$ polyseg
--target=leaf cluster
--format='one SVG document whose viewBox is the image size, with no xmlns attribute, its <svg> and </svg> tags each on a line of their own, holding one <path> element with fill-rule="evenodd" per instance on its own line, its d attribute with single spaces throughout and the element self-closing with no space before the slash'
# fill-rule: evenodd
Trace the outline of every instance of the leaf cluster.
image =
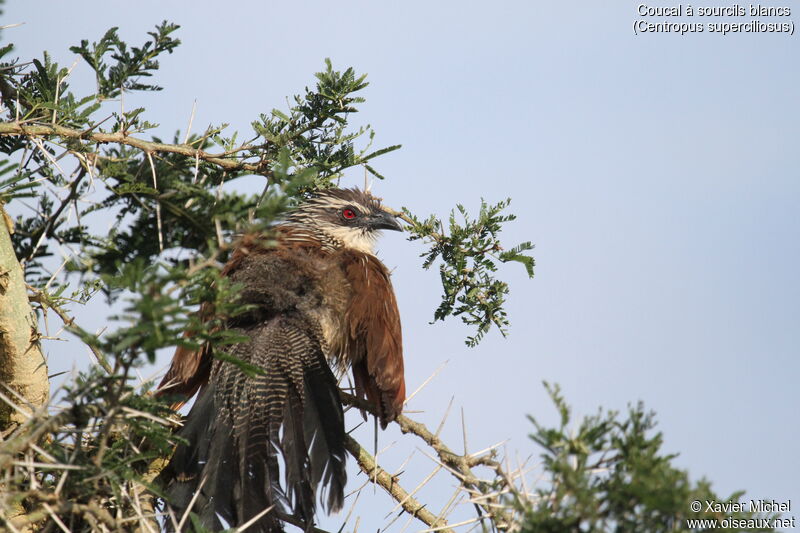
<svg viewBox="0 0 800 533">
<path fill-rule="evenodd" d="M 542 468 L 547 479 L 534 498 L 515 503 L 524 510 L 523 532 L 552 533 L 575 532 L 595 533 L 678 532 L 687 530 L 687 519 L 774 518 L 747 512 L 732 512 L 721 515 L 708 512 L 703 508 L 697 513 L 689 505 L 694 501 L 738 501 L 743 493 L 737 492 L 727 498 L 716 496 L 705 479 L 692 484 L 687 472 L 672 465 L 676 455 L 662 452 L 663 434 L 654 431 L 656 425 L 653 413 L 646 411 L 641 403 L 629 407 L 625 417 L 616 412 L 603 412 L 584 418 L 575 429 L 571 427 L 571 411 L 557 387 L 544 383 L 559 414 L 560 421 L 556 427 L 546 427 L 530 416 L 535 429 L 530 438 L 542 449 Z"/>
<path fill-rule="evenodd" d="M 316 74 L 317 84 L 313 90 L 306 87 L 304 94 L 294 96 L 294 103 L 287 114 L 275 108 L 268 114 L 260 114 L 260 120 L 252 123 L 253 128 L 263 141 L 258 147 L 259 157 L 275 160 L 282 149 L 293 155 L 293 165 L 302 168 L 314 169 L 317 175 L 312 188 L 329 187 L 337 179 L 341 177 L 344 170 L 356 166 L 363 166 L 376 177 L 383 178 L 368 162 L 376 157 L 398 149 L 401 145 L 395 145 L 369 152 L 375 132 L 368 125 L 349 132 L 348 116 L 359 111 L 355 105 L 365 102 L 363 98 L 353 95 L 367 86 L 366 75 L 357 76 L 351 67 L 340 73 L 333 69 L 330 59 L 325 59 L 325 70 Z M 354 141 L 367 133 L 370 142 L 361 150 L 356 149 Z"/>
<path fill-rule="evenodd" d="M 181 42 L 169 36 L 178 29 L 178 25 L 164 21 L 148 34 L 152 38 L 139 47 L 130 47 L 118 37 L 118 27 L 110 28 L 100 40 L 89 46 L 88 40 L 82 40 L 80 45 L 70 47 L 70 51 L 80 55 L 95 72 L 97 83 L 97 97 L 102 98 L 116 98 L 124 91 L 142 90 L 147 91 L 158 91 L 163 88 L 155 85 L 141 83 L 138 78 L 151 76 L 160 67 L 156 57 L 164 52 L 171 53 Z M 106 56 L 110 56 L 112 64 L 106 63 Z"/>
<path fill-rule="evenodd" d="M 529 277 L 533 277 L 534 259 L 524 253 L 534 247 L 530 242 L 524 242 L 506 250 L 501 244 L 499 235 L 505 223 L 515 220 L 514 214 L 500 214 L 511 202 L 507 199 L 491 206 L 482 200 L 478 216 L 472 220 L 463 205 L 457 205 L 458 217 L 455 210 L 450 213 L 447 231 L 441 221 L 433 215 L 422 221 L 407 209 L 405 214 L 410 224 L 411 240 L 422 239 L 433 243 L 431 248 L 421 255 L 424 259 L 423 266 L 426 270 L 438 262 L 443 291 L 442 300 L 434 315 L 434 321 L 443 320 L 449 316 L 460 316 L 463 322 L 476 328 L 476 333 L 466 339 L 467 346 L 476 346 L 493 324 L 505 336 L 510 322 L 503 306 L 509 290 L 508 283 L 496 278 L 497 263 L 518 262 L 524 266 Z"/>
</svg>

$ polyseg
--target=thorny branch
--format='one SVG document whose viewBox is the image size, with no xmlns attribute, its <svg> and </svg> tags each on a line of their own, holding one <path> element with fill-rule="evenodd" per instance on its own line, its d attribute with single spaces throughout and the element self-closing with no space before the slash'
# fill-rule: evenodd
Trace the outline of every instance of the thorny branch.
<svg viewBox="0 0 800 533">
<path fill-rule="evenodd" d="M 203 160 L 216 165 L 228 171 L 246 171 L 261 173 L 268 169 L 267 162 L 262 161 L 257 164 L 247 163 L 238 159 L 224 157 L 229 154 L 212 154 L 185 144 L 169 144 L 143 140 L 129 135 L 124 132 L 106 133 L 87 130 L 79 130 L 57 125 L 31 124 L 25 124 L 18 122 L 0 123 L 0 136 L 13 135 L 36 136 L 57 136 L 62 138 L 87 140 L 99 143 L 116 143 L 137 148 L 147 153 L 173 153 Z"/>
<path fill-rule="evenodd" d="M 361 470 L 369 476 L 376 483 L 385 489 L 396 501 L 400 503 L 405 511 L 422 521 L 431 528 L 447 533 L 453 533 L 452 529 L 448 528 L 445 520 L 436 516 L 417 500 L 410 495 L 397 481 L 396 477 L 390 474 L 376 463 L 374 457 L 370 454 L 354 439 L 347 434 L 345 444 L 347 449 L 356 460 Z"/>
<path fill-rule="evenodd" d="M 419 437 L 435 451 L 442 464 L 459 480 L 460 484 L 471 496 L 484 495 L 475 505 L 481 509 L 483 519 L 491 517 L 498 530 L 506 530 L 512 525 L 512 518 L 505 512 L 501 510 L 503 506 L 498 500 L 498 490 L 476 476 L 471 469 L 476 466 L 486 466 L 493 470 L 509 491 L 516 490 L 510 477 L 501 463 L 494 458 L 494 451 L 478 456 L 456 454 L 436 435 L 423 424 L 403 415 L 397 417 L 396 422 L 404 434 L 411 433 Z M 340 392 L 343 404 L 352 406 L 377 416 L 377 411 L 371 403 L 346 392 Z M 396 481 L 387 473 L 385 477 L 377 476 L 376 482 L 389 492 L 396 501 L 403 503 L 404 509 L 414 514 L 404 503 L 404 496 L 398 496 L 394 490 Z M 373 474 L 375 466 L 374 461 L 366 467 L 356 453 L 367 453 L 354 447 L 357 443 L 348 441 L 348 449 L 357 459 L 362 470 L 369 475 Z M 436 527 L 432 523 L 415 514 L 429 526 Z"/>
<path fill-rule="evenodd" d="M 46 222 L 31 237 L 31 241 L 36 243 L 28 256 L 20 261 L 23 265 L 34 257 L 39 247 L 45 239 L 53 236 L 58 226 L 60 216 L 69 204 L 78 198 L 78 188 L 81 182 L 88 172 L 85 166 L 81 166 L 77 176 L 70 184 L 68 193 L 56 210 L 50 216 Z"/>
<path fill-rule="evenodd" d="M 513 486 L 513 482 L 499 462 L 486 455 L 477 456 L 456 454 L 423 424 L 402 415 L 396 419 L 403 433 L 412 433 L 418 436 L 435 451 L 442 463 L 458 478 L 463 489 L 471 495 L 478 493 L 488 497 L 470 499 L 483 510 L 476 521 L 491 517 L 498 530 L 508 530 L 511 520 L 492 496 L 488 487 L 470 469 L 475 466 L 487 466 L 496 471 L 499 479 Z M 432 531 L 454 533 L 454 529 L 443 516 L 438 516 L 401 486 L 397 477 L 378 465 L 374 457 L 368 452 L 352 437 L 346 436 L 346 449 L 356 460 L 360 468 L 372 481 L 380 486 L 410 515 L 420 520 Z M 56 494 L 32 490 L 23 495 L 37 510 L 13 522 L 14 527 L 22 531 L 54 516 L 77 515 L 89 522 L 96 522 L 99 529 L 106 527 L 112 530 L 125 529 L 124 525 L 97 502 L 81 504 L 66 502 Z M 49 417 L 44 409 L 37 413 L 5 443 L 5 453 L 0 455 L 0 470 L 8 466 L 19 454 L 28 452 L 42 456 L 35 443 L 56 427 L 68 422 L 68 412 Z M 142 497 L 137 520 L 140 525 L 139 531 L 149 531 L 160 513 L 154 510 L 152 495 L 140 491 L 144 488 L 137 483 L 136 498 Z M 371 412 L 375 410 L 371 404 L 350 394 L 342 392 L 341 396 L 345 404 Z M 147 484 L 151 483 L 168 461 L 164 457 L 152 464 L 151 468 L 141 481 Z M 301 527 L 305 526 L 294 517 L 281 514 L 281 520 Z M 52 464 L 52 469 L 67 469 L 68 465 Z M 317 528 L 313 528 L 314 533 L 329 533 Z M 43 456 L 42 461 L 53 463 L 47 457 Z"/>
<path fill-rule="evenodd" d="M 75 323 L 75 319 L 69 315 L 44 292 L 28 284 L 27 288 L 32 293 L 29 297 L 30 301 L 38 303 L 45 309 L 49 309 L 55 312 L 62 321 L 65 327 L 74 331 L 82 330 Z M 95 357 L 99 365 L 109 374 L 113 374 L 113 369 L 103 353 L 90 343 L 85 343 Z"/>
</svg>

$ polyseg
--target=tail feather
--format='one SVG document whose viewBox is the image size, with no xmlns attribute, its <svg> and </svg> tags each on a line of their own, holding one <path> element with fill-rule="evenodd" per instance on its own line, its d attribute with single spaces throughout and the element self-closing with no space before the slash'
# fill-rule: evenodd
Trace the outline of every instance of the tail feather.
<svg viewBox="0 0 800 533">
<path fill-rule="evenodd" d="M 308 455 L 308 450 L 303 429 L 302 418 L 303 407 L 299 397 L 295 396 L 286 403 L 286 417 L 281 445 L 285 461 L 285 475 L 287 491 L 294 510 L 306 524 L 313 524 L 313 520 L 315 505 L 314 490 L 309 473 L 310 466 Z"/>
<path fill-rule="evenodd" d="M 216 530 L 222 529 L 222 519 L 230 526 L 242 525 L 268 508 L 273 508 L 247 530 L 269 533 L 282 532 L 282 522 L 277 516 L 288 511 L 312 528 L 317 489 L 327 496 L 326 509 L 334 512 L 342 507 L 346 479 L 343 414 L 336 381 L 324 358 L 315 329 L 300 317 L 282 316 L 244 331 L 252 341 L 232 347 L 229 354 L 261 368 L 263 373 L 250 377 L 231 362 L 216 362 L 208 385 L 203 388 L 179 435 L 190 443 L 179 446 L 166 472 L 168 497 L 176 512 L 185 512 L 195 492 L 200 491 L 194 508 L 204 526 Z M 279 457 L 283 461 L 285 483 L 281 483 Z"/>
<path fill-rule="evenodd" d="M 324 502 L 327 513 L 339 511 L 343 506 L 344 485 L 346 481 L 346 459 L 344 417 L 338 392 L 338 388 L 324 360 L 319 370 L 307 373 L 305 387 L 307 397 L 304 429 L 309 446 L 313 486 L 323 487 L 319 498 Z M 327 499 L 325 493 L 327 488 Z"/>
<path fill-rule="evenodd" d="M 240 378 L 234 381 L 236 390 L 230 391 L 229 396 L 238 398 L 231 412 L 234 423 L 233 433 L 230 437 L 236 443 L 238 464 L 230 468 L 239 475 L 235 481 L 235 489 L 241 493 L 235 496 L 236 514 L 231 524 L 241 524 L 271 507 L 276 511 L 284 512 L 288 508 L 286 495 L 280 484 L 280 469 L 278 457 L 278 442 L 282 418 L 280 414 L 287 394 L 287 387 L 280 375 L 268 374 L 249 378 L 235 368 L 229 368 L 226 372 Z M 280 525 L 275 512 L 268 512 L 254 527 L 261 526 L 254 531 L 280 531 Z"/>
</svg>

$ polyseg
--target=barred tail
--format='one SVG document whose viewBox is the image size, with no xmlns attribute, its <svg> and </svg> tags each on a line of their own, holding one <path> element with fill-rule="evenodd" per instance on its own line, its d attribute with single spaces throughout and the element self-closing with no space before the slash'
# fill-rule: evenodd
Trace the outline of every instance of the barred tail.
<svg viewBox="0 0 800 533">
<path fill-rule="evenodd" d="M 270 533 L 282 531 L 281 514 L 291 514 L 310 528 L 313 524 L 318 486 L 328 511 L 337 511 L 342 507 L 346 480 L 343 414 L 336 381 L 325 359 L 311 323 L 292 315 L 275 318 L 268 322 L 243 331 L 252 341 L 234 346 L 229 355 L 262 369 L 255 375 L 249 375 L 233 362 L 217 362 L 208 385 L 204 387 L 178 435 L 189 442 L 179 446 L 163 476 L 167 481 L 167 497 L 176 513 L 184 513 L 195 494 L 200 491 L 191 511 L 196 513 L 204 527 L 216 530 L 241 525 L 270 508 L 248 531 Z M 281 483 L 279 455 L 284 463 L 284 483 Z"/>
</svg>

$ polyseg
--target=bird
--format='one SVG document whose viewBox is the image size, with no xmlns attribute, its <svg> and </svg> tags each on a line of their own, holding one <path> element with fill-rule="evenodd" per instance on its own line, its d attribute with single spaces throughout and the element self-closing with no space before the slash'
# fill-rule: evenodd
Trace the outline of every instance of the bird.
<svg viewBox="0 0 800 533">
<path fill-rule="evenodd" d="M 248 531 L 278 533 L 289 516 L 302 523 L 308 532 L 313 525 L 317 498 L 328 513 L 338 511 L 343 505 L 346 478 L 344 414 L 336 376 L 351 369 L 355 394 L 372 404 L 383 429 L 401 413 L 406 394 L 400 316 L 388 268 L 375 256 L 374 245 L 382 230 L 403 231 L 396 217 L 371 193 L 354 188 L 329 188 L 312 193 L 268 232 L 244 234 L 221 273 L 242 286 L 239 296 L 250 310 L 227 320 L 225 327 L 249 339 L 224 349 L 227 357 L 215 358 L 209 345 L 195 350 L 179 345 L 156 394 L 172 398 L 175 409 L 197 394 L 195 402 L 177 434 L 182 438 L 161 477 L 169 503 L 178 517 L 191 508 L 205 529 L 218 530 L 251 522 Z M 252 373 L 225 359 L 236 358 L 259 370 Z M 201 308 L 201 316 L 206 319 L 214 312 Z"/>
</svg>

